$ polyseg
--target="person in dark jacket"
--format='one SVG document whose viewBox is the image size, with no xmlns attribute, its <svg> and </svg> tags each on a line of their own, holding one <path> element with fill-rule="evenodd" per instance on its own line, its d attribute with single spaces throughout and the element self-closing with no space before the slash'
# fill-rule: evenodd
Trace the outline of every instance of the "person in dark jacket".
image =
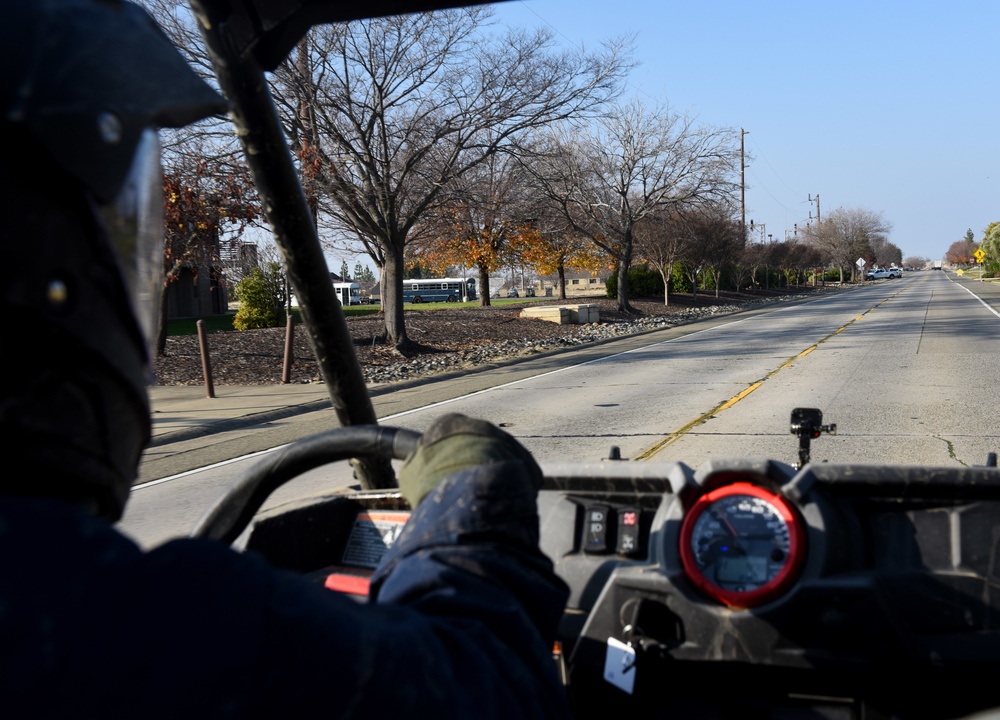
<svg viewBox="0 0 1000 720">
<path fill-rule="evenodd" d="M 226 109 L 220 97 L 194 74 L 143 9 L 118 0 L 15 0 L 4 5 L 0 44 L 3 60 L 0 177 L 4 263 L 0 270 L 0 301 L 8 333 L 0 359 L 0 439 L 6 468 L 0 477 L 0 717 L 100 717 L 105 718 L 319 716 L 560 717 L 568 710 L 550 653 L 567 590 L 538 548 L 537 492 L 542 476 L 533 458 L 512 438 L 488 423 L 453 414 L 434 423 L 400 473 L 401 490 L 416 510 L 372 580 L 369 604 L 361 604 L 215 542 L 183 538 L 145 553 L 116 529 L 149 434 L 148 347 L 159 288 L 162 188 L 156 129 L 178 127 Z"/>
</svg>

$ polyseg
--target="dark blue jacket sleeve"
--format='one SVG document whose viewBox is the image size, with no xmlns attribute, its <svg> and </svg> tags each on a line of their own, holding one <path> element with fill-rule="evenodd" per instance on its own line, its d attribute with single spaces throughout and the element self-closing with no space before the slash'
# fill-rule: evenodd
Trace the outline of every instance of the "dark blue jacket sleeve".
<svg viewBox="0 0 1000 720">
<path fill-rule="evenodd" d="M 218 717 L 401 717 L 411 713 L 435 718 L 558 717 L 569 713 L 551 661 L 551 640 L 566 594 L 538 549 L 534 493 L 519 485 L 517 468 L 495 467 L 446 480 L 419 508 L 373 582 L 375 602 L 363 605 L 216 543 L 181 539 L 146 554 L 109 526 L 68 505 L 50 501 L 0 500 L 0 696 L 6 716 L 135 718 Z"/>
<path fill-rule="evenodd" d="M 557 625 L 567 597 L 566 585 L 553 573 L 551 562 L 538 549 L 539 531 L 535 489 L 520 462 L 514 461 L 475 467 L 448 477 L 421 503 L 372 579 L 372 598 L 381 605 L 396 605 L 414 609 L 438 627 L 444 642 L 469 645 L 468 652 L 459 651 L 450 671 L 456 674 L 451 687 L 469 687 L 470 693 L 499 707 L 512 703 L 501 715 L 525 717 L 558 717 L 567 713 L 551 653 Z M 414 658 L 419 662 L 434 663 L 432 657 Z M 451 653 L 445 645 L 438 652 Z"/>
</svg>

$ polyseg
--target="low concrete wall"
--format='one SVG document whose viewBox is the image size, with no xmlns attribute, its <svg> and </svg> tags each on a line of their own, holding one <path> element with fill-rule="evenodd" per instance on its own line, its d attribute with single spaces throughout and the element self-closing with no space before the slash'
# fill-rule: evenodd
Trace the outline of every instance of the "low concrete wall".
<svg viewBox="0 0 1000 720">
<path fill-rule="evenodd" d="M 599 314 L 599 306 L 595 304 L 581 304 L 579 305 L 572 305 L 566 306 L 570 309 L 571 317 L 575 312 L 576 318 L 575 323 L 582 324 L 600 321 Z"/>
<path fill-rule="evenodd" d="M 521 312 L 521 317 L 541 319 L 558 324 L 583 324 L 595 322 L 599 322 L 599 306 L 594 304 L 582 304 L 580 305 L 543 306 L 537 306 L 526 308 Z"/>
</svg>

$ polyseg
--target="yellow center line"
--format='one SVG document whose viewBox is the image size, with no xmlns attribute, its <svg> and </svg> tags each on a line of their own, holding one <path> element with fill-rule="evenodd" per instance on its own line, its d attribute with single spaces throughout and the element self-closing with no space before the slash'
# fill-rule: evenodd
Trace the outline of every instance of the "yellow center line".
<svg viewBox="0 0 1000 720">
<path fill-rule="evenodd" d="M 642 461 L 649 460 L 662 450 L 675 442 L 695 428 L 711 419 L 719 413 L 731 407 L 749 395 L 763 384 L 767 380 L 771 378 L 784 369 L 792 366 L 795 361 L 806 356 L 815 350 L 823 343 L 832 338 L 863 318 L 868 314 L 907 289 L 903 289 L 870 308 L 799 353 L 785 361 L 765 375 L 763 379 L 754 382 L 739 393 L 686 424 L 634 457 L 633 461 Z"/>
</svg>

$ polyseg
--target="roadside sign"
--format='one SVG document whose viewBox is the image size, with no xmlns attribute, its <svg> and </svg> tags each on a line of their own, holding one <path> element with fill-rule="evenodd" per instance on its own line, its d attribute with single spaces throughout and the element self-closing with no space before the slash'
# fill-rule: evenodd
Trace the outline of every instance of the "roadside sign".
<svg viewBox="0 0 1000 720">
<path fill-rule="evenodd" d="M 980 248 L 975 251 L 974 256 L 978 263 L 982 263 L 985 257 L 984 251 Z"/>
<path fill-rule="evenodd" d="M 863 269 L 866 264 L 866 262 L 864 258 L 860 258 L 855 262 L 858 267 Z"/>
</svg>

